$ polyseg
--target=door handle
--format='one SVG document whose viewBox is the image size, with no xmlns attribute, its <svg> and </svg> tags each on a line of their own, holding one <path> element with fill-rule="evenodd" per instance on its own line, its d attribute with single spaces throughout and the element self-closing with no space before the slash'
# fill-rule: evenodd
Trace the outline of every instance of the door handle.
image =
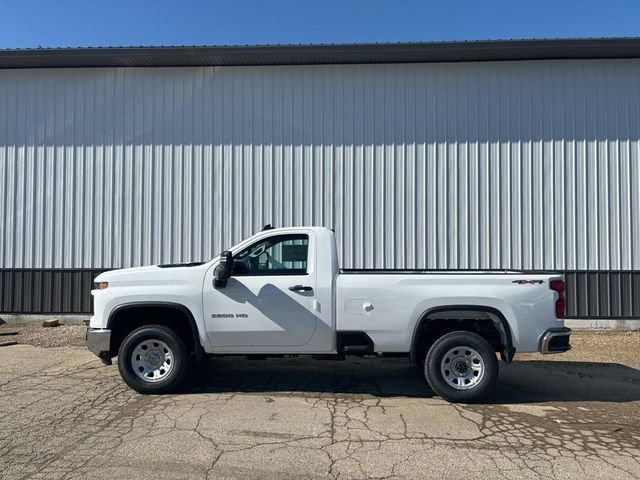
<svg viewBox="0 0 640 480">
<path fill-rule="evenodd" d="M 313 288 L 311 286 L 296 285 L 289 287 L 290 292 L 291 291 L 300 292 L 304 292 L 313 290 Z"/>
</svg>

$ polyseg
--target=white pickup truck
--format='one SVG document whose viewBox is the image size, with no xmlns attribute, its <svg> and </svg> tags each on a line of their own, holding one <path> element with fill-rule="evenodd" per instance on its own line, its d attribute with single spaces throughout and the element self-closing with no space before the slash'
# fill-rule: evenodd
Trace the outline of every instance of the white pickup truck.
<svg viewBox="0 0 640 480">
<path fill-rule="evenodd" d="M 184 379 L 191 365 L 208 355 L 244 355 L 253 356 L 312 355 L 322 358 L 342 359 L 346 355 L 406 356 L 422 368 L 427 382 L 437 394 L 450 401 L 470 402 L 479 398 L 492 388 L 498 375 L 497 351 L 505 362 L 511 362 L 516 352 L 556 353 L 569 350 L 570 329 L 564 327 L 564 282 L 561 275 L 517 272 L 476 272 L 356 270 L 340 270 L 334 232 L 323 227 L 267 228 L 206 263 L 160 265 L 108 271 L 95 278 L 94 311 L 86 336 L 88 348 L 108 365 L 116 355 L 121 376 L 130 387 L 142 393 L 160 393 L 175 390 Z"/>
</svg>

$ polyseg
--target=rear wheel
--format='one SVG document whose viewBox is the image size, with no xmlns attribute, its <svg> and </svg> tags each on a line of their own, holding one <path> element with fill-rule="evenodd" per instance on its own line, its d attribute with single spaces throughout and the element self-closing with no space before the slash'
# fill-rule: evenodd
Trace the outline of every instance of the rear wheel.
<svg viewBox="0 0 640 480">
<path fill-rule="evenodd" d="M 184 343 L 176 332 L 164 326 L 152 325 L 139 328 L 130 333 L 121 344 L 118 355 L 118 365 L 121 376 L 127 385 L 140 393 L 166 393 L 174 390 L 182 383 L 188 370 L 189 358 L 188 352 Z"/>
<path fill-rule="evenodd" d="M 433 390 L 444 399 L 453 402 L 472 402 L 478 400 L 492 389 L 497 378 L 498 370 L 498 364 L 495 352 L 493 348 L 486 339 L 475 333 L 462 331 L 448 333 L 436 340 L 426 354 L 424 365 L 424 374 L 427 381 Z"/>
</svg>

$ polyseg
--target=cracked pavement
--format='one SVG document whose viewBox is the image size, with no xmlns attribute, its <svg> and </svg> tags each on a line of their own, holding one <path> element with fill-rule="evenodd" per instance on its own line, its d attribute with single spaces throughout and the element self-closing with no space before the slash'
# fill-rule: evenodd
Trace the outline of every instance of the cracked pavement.
<svg viewBox="0 0 640 480">
<path fill-rule="evenodd" d="M 590 478 L 640 478 L 640 370 L 620 364 L 590 361 L 586 351 L 574 361 L 537 356 L 501 368 L 498 390 L 482 405 L 452 405 L 432 395 L 418 372 L 403 359 L 351 359 L 344 362 L 310 360 L 303 357 L 253 361 L 242 358 L 211 358 L 192 372 L 182 394 L 144 397 L 125 387 L 115 366 L 105 366 L 82 347 L 39 348 L 25 344 L 0 348 L 0 479 L 39 478 L 225 478 L 385 478 L 478 478 L 487 479 Z"/>
</svg>

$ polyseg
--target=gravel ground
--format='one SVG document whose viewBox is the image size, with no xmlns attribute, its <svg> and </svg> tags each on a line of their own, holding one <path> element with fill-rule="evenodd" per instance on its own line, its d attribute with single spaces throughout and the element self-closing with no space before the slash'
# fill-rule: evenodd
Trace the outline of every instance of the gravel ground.
<svg viewBox="0 0 640 480">
<path fill-rule="evenodd" d="M 516 356 L 516 360 L 557 361 L 581 361 L 587 358 L 592 361 L 621 364 L 640 369 L 640 332 L 636 331 L 629 332 L 613 331 L 574 330 L 571 337 L 572 351 L 557 355 L 521 354 Z"/>
<path fill-rule="evenodd" d="M 29 325 L 20 325 L 4 324 L 0 326 L 0 332 L 17 331 L 19 335 L 0 336 L 0 343 L 15 341 L 19 344 L 29 345 L 39 347 L 52 347 L 81 346 L 85 345 L 85 341 L 84 337 L 86 329 L 85 325 L 61 325 L 57 327 L 43 327 L 39 324 Z"/>
<path fill-rule="evenodd" d="M 587 353 L 589 358 L 595 361 L 617 363 L 640 369 L 640 355 L 637 350 L 640 343 L 640 332 L 594 331 L 574 331 L 570 340 L 573 347 L 571 351 L 560 355 L 519 354 L 516 360 L 548 360 L 581 361 Z M 17 325 L 5 324 L 0 326 L 0 334 L 4 331 L 18 331 L 20 335 L 10 336 L 0 336 L 0 343 L 8 341 L 15 341 L 19 344 L 44 347 L 85 346 L 84 338 L 86 327 L 82 325 L 62 325 L 58 327 L 43 327 L 39 324 L 35 325 Z"/>
</svg>

